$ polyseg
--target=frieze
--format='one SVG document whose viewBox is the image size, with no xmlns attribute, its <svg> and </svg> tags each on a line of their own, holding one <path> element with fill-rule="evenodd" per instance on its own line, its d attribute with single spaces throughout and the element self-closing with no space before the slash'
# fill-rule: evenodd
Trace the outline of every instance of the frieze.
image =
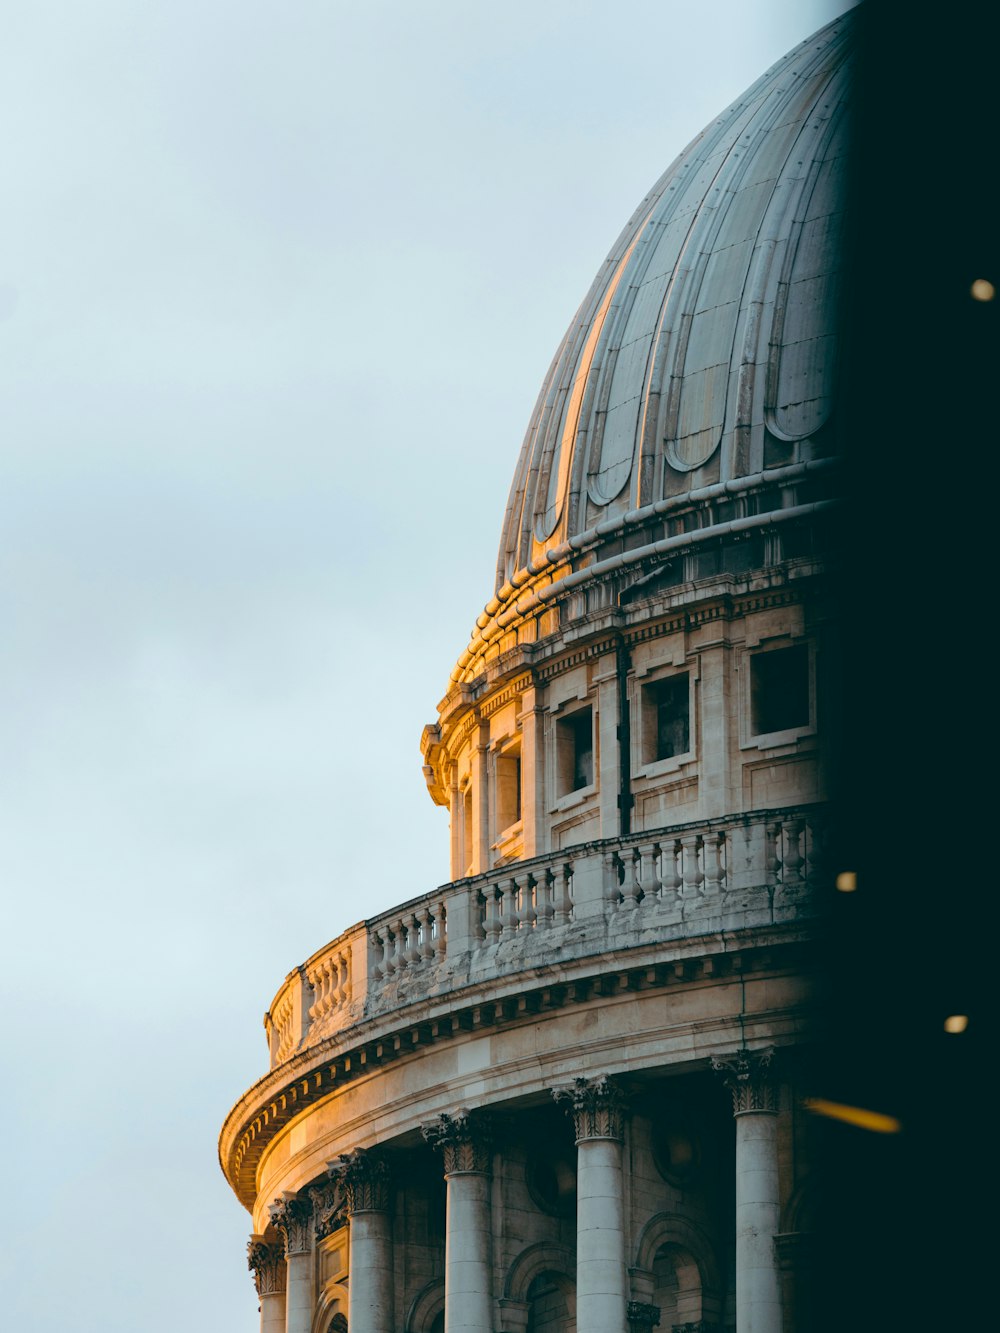
<svg viewBox="0 0 1000 1333">
<path fill-rule="evenodd" d="M 577 1143 L 594 1139 L 609 1139 L 622 1141 L 626 1098 L 619 1086 L 607 1075 L 595 1079 L 577 1078 L 571 1084 L 552 1089 L 552 1094 L 557 1103 L 565 1103 L 565 1109 L 573 1116 Z"/>
<path fill-rule="evenodd" d="M 473 1173 L 488 1174 L 491 1168 L 492 1140 L 489 1121 L 484 1115 L 459 1111 L 453 1116 L 443 1113 L 433 1121 L 422 1125 L 421 1131 L 425 1140 L 442 1152 L 445 1175 L 460 1173 Z"/>
<path fill-rule="evenodd" d="M 740 1050 L 727 1057 L 711 1056 L 712 1068 L 720 1074 L 725 1085 L 732 1094 L 734 1115 L 756 1112 L 777 1113 L 776 1087 L 771 1067 L 775 1048 L 767 1048 L 759 1051 Z"/>
<path fill-rule="evenodd" d="M 258 1297 L 285 1293 L 286 1288 L 287 1272 L 283 1241 L 279 1240 L 270 1241 L 261 1235 L 253 1234 L 248 1242 L 247 1250 L 248 1260 L 248 1269 L 252 1273 Z"/>
</svg>

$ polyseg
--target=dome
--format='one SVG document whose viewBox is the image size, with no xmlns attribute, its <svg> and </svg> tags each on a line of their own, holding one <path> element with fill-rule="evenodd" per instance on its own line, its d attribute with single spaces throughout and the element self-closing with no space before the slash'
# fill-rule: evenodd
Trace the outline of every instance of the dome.
<svg viewBox="0 0 1000 1333">
<path fill-rule="evenodd" d="M 566 332 L 541 388 L 517 463 L 500 541 L 496 589 L 500 603 L 529 576 L 628 517 L 633 525 L 657 505 L 830 452 L 829 428 L 848 87 L 849 15 L 834 21 L 780 60 L 686 147 L 643 199 L 615 243 Z"/>
</svg>

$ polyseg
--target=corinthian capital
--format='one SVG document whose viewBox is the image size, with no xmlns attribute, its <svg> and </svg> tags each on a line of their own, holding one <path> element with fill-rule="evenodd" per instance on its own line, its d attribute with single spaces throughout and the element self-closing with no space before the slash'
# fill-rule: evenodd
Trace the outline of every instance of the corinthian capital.
<svg viewBox="0 0 1000 1333">
<path fill-rule="evenodd" d="M 556 1101 L 565 1104 L 565 1109 L 573 1115 L 577 1143 L 594 1139 L 622 1140 L 626 1099 L 620 1087 L 607 1075 L 592 1079 L 576 1078 L 570 1084 L 552 1089 L 552 1095 Z"/>
<path fill-rule="evenodd" d="M 338 1161 L 330 1164 L 330 1174 L 343 1190 L 344 1210 L 348 1216 L 361 1211 L 389 1211 L 390 1180 L 388 1164 L 376 1154 L 362 1149 L 357 1149 L 349 1153 L 341 1155 Z"/>
<path fill-rule="evenodd" d="M 435 1120 L 421 1126 L 421 1131 L 426 1141 L 442 1151 L 445 1175 L 461 1172 L 487 1174 L 491 1171 L 491 1138 L 489 1122 L 483 1115 L 476 1116 L 463 1110 L 452 1116 L 443 1113 Z"/>
<path fill-rule="evenodd" d="M 272 1226 L 284 1236 L 286 1252 L 288 1255 L 307 1253 L 312 1247 L 312 1222 L 313 1208 L 310 1200 L 306 1195 L 286 1192 L 268 1208 Z"/>
<path fill-rule="evenodd" d="M 774 1052 L 773 1047 L 757 1051 L 740 1050 L 729 1056 L 721 1057 L 711 1056 L 713 1070 L 721 1075 L 725 1086 L 732 1092 L 734 1116 L 752 1112 L 777 1113 L 776 1089 L 771 1068 Z"/>
<path fill-rule="evenodd" d="M 343 1224 L 346 1202 L 345 1190 L 339 1178 L 334 1177 L 327 1181 L 308 1188 L 308 1194 L 313 1206 L 313 1220 L 314 1236 L 317 1241 L 322 1240 Z"/>
<path fill-rule="evenodd" d="M 283 1293 L 286 1288 L 286 1265 L 283 1242 L 279 1239 L 271 1240 L 263 1235 L 253 1234 L 248 1243 L 248 1269 L 252 1273 L 258 1297 Z"/>
</svg>

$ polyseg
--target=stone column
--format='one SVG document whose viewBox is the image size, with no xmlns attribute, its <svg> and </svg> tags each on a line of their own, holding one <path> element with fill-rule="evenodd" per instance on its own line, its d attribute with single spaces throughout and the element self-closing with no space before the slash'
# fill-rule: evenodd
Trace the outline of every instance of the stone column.
<svg viewBox="0 0 1000 1333">
<path fill-rule="evenodd" d="M 261 1333 L 285 1333 L 286 1285 L 286 1265 L 283 1242 L 279 1236 L 253 1234 L 248 1243 L 248 1267 L 253 1275 L 256 1289 L 260 1303 Z"/>
<path fill-rule="evenodd" d="M 754 1052 L 742 1050 L 729 1057 L 711 1057 L 713 1066 L 732 1093 L 736 1130 L 736 1279 L 737 1333 L 781 1333 L 782 1325 L 779 1272 L 773 1242 L 779 1227 L 776 1090 L 771 1074 L 773 1048 Z"/>
<path fill-rule="evenodd" d="M 308 1197 L 286 1191 L 269 1209 L 272 1226 L 283 1236 L 287 1263 L 287 1283 L 285 1333 L 310 1333 L 313 1315 L 312 1253 L 313 1249 L 313 1207 Z"/>
<path fill-rule="evenodd" d="M 461 1111 L 454 1116 L 441 1115 L 437 1120 L 421 1127 L 425 1139 L 442 1151 L 447 1191 L 446 1253 L 445 1264 L 445 1333 L 492 1333 L 494 1320 L 492 1285 L 492 1240 L 490 1203 L 491 1145 L 487 1121 Z"/>
<path fill-rule="evenodd" d="M 389 1174 L 386 1162 L 371 1153 L 356 1149 L 330 1168 L 336 1173 L 344 1194 L 344 1210 L 349 1219 L 349 1300 L 348 1325 L 352 1333 L 395 1333 Z"/>
<path fill-rule="evenodd" d="M 544 777 L 544 709 L 538 701 L 543 688 L 533 684 L 523 691 L 521 698 L 521 724 L 522 740 L 521 759 L 522 795 L 521 799 L 524 857 L 529 858 L 543 853 L 549 849 L 545 816 Z"/>
<path fill-rule="evenodd" d="M 623 1186 L 623 1146 L 624 1094 L 608 1076 L 591 1079 L 578 1078 L 569 1086 L 553 1089 L 555 1099 L 566 1103 L 573 1116 L 578 1150 L 577 1185 L 577 1333 L 628 1333 L 627 1314 L 628 1297 Z"/>
</svg>

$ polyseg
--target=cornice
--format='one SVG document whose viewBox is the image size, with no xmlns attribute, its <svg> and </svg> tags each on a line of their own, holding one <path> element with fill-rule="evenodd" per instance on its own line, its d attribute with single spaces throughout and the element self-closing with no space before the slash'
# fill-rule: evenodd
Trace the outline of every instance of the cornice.
<svg viewBox="0 0 1000 1333">
<path fill-rule="evenodd" d="M 810 923 L 755 927 L 671 941 L 672 958 L 665 960 L 663 942 L 605 949 L 574 961 L 537 966 L 506 977 L 493 977 L 438 996 L 418 998 L 386 1014 L 373 1016 L 300 1052 L 255 1083 L 231 1110 L 220 1134 L 219 1159 L 223 1171 L 243 1205 L 251 1210 L 256 1198 L 256 1166 L 269 1143 L 296 1116 L 359 1077 L 424 1048 L 479 1030 L 533 1022 L 540 1013 L 586 1004 L 594 998 L 633 994 L 640 991 L 714 985 L 736 977 L 810 970 L 814 947 Z"/>
</svg>

